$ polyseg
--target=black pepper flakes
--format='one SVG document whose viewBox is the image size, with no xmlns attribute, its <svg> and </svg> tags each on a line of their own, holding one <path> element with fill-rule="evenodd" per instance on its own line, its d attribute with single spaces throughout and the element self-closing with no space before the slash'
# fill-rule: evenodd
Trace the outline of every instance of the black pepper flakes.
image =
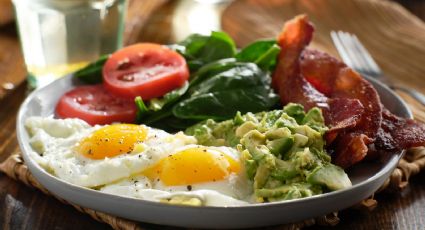
<svg viewBox="0 0 425 230">
<path fill-rule="evenodd" d="M 190 191 L 192 190 L 192 186 L 191 185 L 187 185 L 187 190 Z"/>
</svg>

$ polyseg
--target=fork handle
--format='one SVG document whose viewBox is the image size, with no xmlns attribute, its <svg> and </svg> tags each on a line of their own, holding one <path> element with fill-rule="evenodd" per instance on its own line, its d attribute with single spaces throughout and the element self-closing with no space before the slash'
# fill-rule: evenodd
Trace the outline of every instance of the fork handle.
<svg viewBox="0 0 425 230">
<path fill-rule="evenodd" d="M 397 86 L 391 85 L 390 88 L 402 91 L 409 95 L 413 98 L 417 100 L 419 102 L 424 106 L 425 106 L 425 95 L 417 91 L 416 90 L 401 86 Z"/>
</svg>

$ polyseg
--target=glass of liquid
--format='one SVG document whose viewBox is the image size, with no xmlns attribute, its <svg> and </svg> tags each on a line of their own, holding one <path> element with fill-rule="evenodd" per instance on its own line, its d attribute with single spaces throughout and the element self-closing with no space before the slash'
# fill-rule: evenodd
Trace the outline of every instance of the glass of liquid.
<svg viewBox="0 0 425 230">
<path fill-rule="evenodd" d="M 127 5 L 127 0 L 13 0 L 15 8 L 21 44 L 28 73 L 28 82 L 31 89 L 43 86 L 62 76 L 75 71 L 95 60 L 100 56 L 104 54 L 109 54 L 122 47 L 124 24 L 124 18 Z"/>
</svg>

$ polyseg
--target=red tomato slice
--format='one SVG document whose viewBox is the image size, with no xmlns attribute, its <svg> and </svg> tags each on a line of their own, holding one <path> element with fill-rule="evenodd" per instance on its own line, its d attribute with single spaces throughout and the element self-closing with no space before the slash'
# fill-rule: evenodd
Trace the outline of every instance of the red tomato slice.
<svg viewBox="0 0 425 230">
<path fill-rule="evenodd" d="M 116 95 L 133 99 L 137 96 L 141 96 L 143 100 L 148 100 L 153 98 L 160 97 L 172 90 L 181 87 L 189 77 L 189 71 L 185 59 L 178 53 L 162 45 L 149 43 L 141 43 L 126 47 L 112 54 L 108 59 L 103 68 L 103 73 L 104 85 L 107 90 Z"/>
<path fill-rule="evenodd" d="M 63 95 L 60 99 L 56 107 L 56 114 L 61 118 L 79 118 L 85 121 L 91 125 L 100 124 L 109 124 L 113 122 L 119 122 L 132 123 L 135 121 L 136 113 L 136 107 L 134 101 L 124 98 L 117 97 L 110 94 L 100 83 L 99 85 L 81 86 L 71 90 Z"/>
</svg>

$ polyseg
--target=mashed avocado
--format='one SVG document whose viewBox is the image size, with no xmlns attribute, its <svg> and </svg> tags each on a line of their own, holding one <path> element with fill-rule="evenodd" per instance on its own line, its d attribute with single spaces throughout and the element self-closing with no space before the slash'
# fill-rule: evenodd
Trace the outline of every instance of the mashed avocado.
<svg viewBox="0 0 425 230">
<path fill-rule="evenodd" d="M 325 152 L 323 135 L 327 129 L 320 109 L 314 107 L 306 113 L 301 105 L 290 103 L 281 110 L 277 110 L 255 114 L 249 113 L 242 115 L 238 113 L 233 120 L 218 122 L 207 120 L 191 127 L 186 130 L 186 134 L 195 136 L 201 145 L 214 146 L 229 146 L 237 148 L 245 165 L 246 173 L 253 182 L 256 200 L 260 202 L 295 199 L 320 194 L 327 191 L 337 190 L 349 187 L 351 183 L 345 172 L 339 167 L 332 164 L 330 156 Z"/>
</svg>

